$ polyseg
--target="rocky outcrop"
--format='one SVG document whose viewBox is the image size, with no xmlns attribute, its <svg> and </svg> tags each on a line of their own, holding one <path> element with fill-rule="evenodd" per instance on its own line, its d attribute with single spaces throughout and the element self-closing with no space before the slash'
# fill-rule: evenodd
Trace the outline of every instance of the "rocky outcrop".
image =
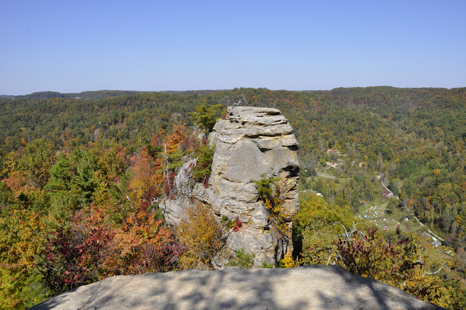
<svg viewBox="0 0 466 310">
<path fill-rule="evenodd" d="M 360 277 L 349 273 L 336 266 L 307 266 L 287 269 L 225 270 L 208 272 L 195 270 L 163 273 L 151 273 L 134 276 L 119 276 L 108 278 L 99 282 L 83 286 L 54 297 L 30 309 L 33 310 L 56 310 L 97 309 L 102 310 L 139 309 L 176 309 L 185 310 L 249 309 L 290 310 L 323 309 L 400 310 L 415 309 L 436 310 L 444 309 L 420 300 L 396 288 L 369 278 Z"/>
<path fill-rule="evenodd" d="M 174 225 L 178 224 L 183 217 L 193 198 L 210 206 L 212 210 L 218 217 L 219 222 L 223 215 L 231 220 L 239 219 L 243 225 L 239 231 L 227 235 L 224 250 L 213 262 L 218 267 L 224 267 L 228 262 L 228 258 L 243 248 L 246 254 L 255 254 L 255 266 L 265 263 L 276 264 L 288 250 L 292 250 L 291 231 L 291 220 L 299 208 L 297 188 L 299 167 L 297 151 L 298 144 L 288 121 L 277 109 L 250 107 L 233 107 L 228 109 L 227 119 L 218 120 L 213 131 L 209 136 L 209 143 L 216 147 L 212 165 L 212 172 L 207 188 L 198 182 L 193 188 L 190 169 L 196 164 L 196 160 L 186 160 L 175 178 L 176 198 L 162 200 L 159 205 L 164 210 L 167 222 Z M 259 196 L 254 180 L 259 180 L 263 177 L 268 178 L 279 178 L 278 185 L 283 207 L 281 215 L 286 222 L 285 229 L 277 229 Z"/>
<path fill-rule="evenodd" d="M 174 199 L 164 199 L 159 202 L 159 206 L 164 212 L 164 216 L 167 222 L 172 225 L 176 225 L 180 223 L 181 219 L 186 215 L 185 211 L 187 207 L 191 204 L 192 190 L 193 186 L 195 182 L 191 177 L 192 171 L 192 167 L 196 165 L 198 159 L 192 159 L 186 158 L 183 165 L 175 177 L 174 186 L 177 188 L 173 191 L 176 193 Z"/>
<path fill-rule="evenodd" d="M 244 249 L 246 253 L 256 254 L 256 265 L 264 262 L 275 264 L 291 247 L 291 219 L 299 208 L 298 194 L 296 189 L 299 167 L 297 151 L 298 147 L 292 128 L 286 118 L 277 109 L 252 107 L 230 107 L 226 119 L 218 120 L 209 138 L 209 143 L 213 144 L 216 148 L 212 166 L 212 172 L 207 189 L 201 184 L 196 185 L 193 192 L 195 198 L 208 204 L 218 216 L 225 216 L 232 220 L 238 217 L 242 223 L 242 227 L 238 232 L 229 234 L 225 248 L 233 251 Z M 259 180 L 263 177 L 270 178 L 279 178 L 279 191 L 281 195 L 283 207 L 282 217 L 288 222 L 285 232 L 278 230 L 272 223 L 268 213 L 259 197 L 254 180 Z M 220 266 L 224 264 L 219 261 Z"/>
</svg>

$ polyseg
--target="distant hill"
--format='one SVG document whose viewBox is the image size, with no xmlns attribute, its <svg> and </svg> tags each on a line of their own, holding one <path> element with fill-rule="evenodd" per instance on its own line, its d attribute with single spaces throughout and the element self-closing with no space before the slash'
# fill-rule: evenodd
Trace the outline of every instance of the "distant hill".
<svg viewBox="0 0 466 310">
<path fill-rule="evenodd" d="M 207 95 L 219 92 L 225 91 L 227 90 L 188 90 L 186 91 L 161 91 L 159 92 L 169 94 L 186 95 Z"/>
<path fill-rule="evenodd" d="M 86 91 L 78 93 L 64 93 L 49 91 L 37 92 L 31 93 L 33 94 L 15 96 L 13 95 L 0 95 L 0 99 L 37 99 L 60 98 L 67 98 L 87 100 L 97 100 L 115 97 L 135 95 L 143 93 L 156 93 L 156 91 L 132 91 L 110 90 L 102 90 L 98 91 Z M 221 91 L 223 90 L 188 90 L 186 91 L 158 91 L 161 93 L 181 95 L 206 95 Z"/>
</svg>

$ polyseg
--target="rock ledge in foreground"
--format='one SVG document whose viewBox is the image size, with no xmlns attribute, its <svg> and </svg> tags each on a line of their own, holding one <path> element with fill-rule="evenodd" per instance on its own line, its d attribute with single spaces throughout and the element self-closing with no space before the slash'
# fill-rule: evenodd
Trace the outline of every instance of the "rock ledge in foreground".
<svg viewBox="0 0 466 310">
<path fill-rule="evenodd" d="M 396 288 L 369 278 L 365 278 L 353 275 L 336 266 L 306 266 L 287 269 L 267 269 L 245 270 L 231 269 L 215 271 L 201 271 L 193 270 L 177 272 L 155 273 L 133 276 L 119 276 L 108 278 L 99 282 L 84 286 L 54 297 L 29 309 L 36 310 L 54 309 L 67 310 L 79 310 L 158 309 L 184 309 L 188 310 L 201 309 L 260 309 L 264 310 L 321 309 L 362 309 L 373 310 L 382 309 L 386 310 L 419 309 L 444 309 L 422 301 Z"/>
</svg>

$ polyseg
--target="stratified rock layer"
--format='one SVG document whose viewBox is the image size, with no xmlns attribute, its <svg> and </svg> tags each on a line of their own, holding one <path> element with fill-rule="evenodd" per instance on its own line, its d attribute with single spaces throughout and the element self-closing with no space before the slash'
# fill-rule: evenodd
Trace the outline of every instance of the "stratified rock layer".
<svg viewBox="0 0 466 310">
<path fill-rule="evenodd" d="M 351 309 L 368 310 L 436 310 L 441 308 L 418 299 L 396 288 L 369 278 L 365 278 L 353 275 L 336 266 L 308 266 L 286 269 L 268 269 L 244 270 L 230 269 L 218 271 L 201 271 L 193 270 L 177 272 L 155 273 L 133 276 L 116 276 L 66 292 L 30 309 L 33 310 L 66 310 L 87 309 L 111 310 L 130 309 L 138 310 L 147 309 L 209 310 L 228 309 L 295 310 L 318 309 L 336 309 L 347 310 Z"/>
<path fill-rule="evenodd" d="M 201 183 L 195 186 L 193 193 L 196 198 L 210 205 L 215 213 L 220 216 L 225 216 L 232 220 L 238 217 L 243 226 L 238 232 L 232 233 L 228 236 L 226 248 L 235 251 L 244 249 L 246 253 L 256 254 L 256 266 L 264 262 L 275 264 L 291 247 L 291 219 L 299 208 L 298 194 L 296 188 L 298 181 L 299 164 L 297 151 L 298 147 L 292 128 L 287 120 L 277 109 L 252 107 L 230 107 L 228 111 L 227 119 L 218 120 L 209 138 L 209 143 L 214 144 L 216 148 L 212 166 L 212 172 L 207 190 Z M 283 203 L 283 216 L 288 222 L 286 232 L 277 230 L 269 219 L 269 215 L 259 197 L 254 180 L 259 180 L 264 176 L 268 178 L 280 177 L 279 185 Z M 218 265 L 225 265 L 220 260 Z"/>
</svg>

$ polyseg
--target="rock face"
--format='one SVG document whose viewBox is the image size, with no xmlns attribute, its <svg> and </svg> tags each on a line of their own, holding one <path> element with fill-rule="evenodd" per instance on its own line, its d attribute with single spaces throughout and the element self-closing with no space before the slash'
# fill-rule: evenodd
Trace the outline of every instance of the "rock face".
<svg viewBox="0 0 466 310">
<path fill-rule="evenodd" d="M 164 215 L 167 222 L 173 225 L 179 224 L 181 220 L 185 215 L 185 210 L 187 206 L 191 203 L 190 199 L 192 196 L 192 183 L 196 183 L 191 178 L 192 167 L 196 165 L 198 159 L 187 159 L 175 177 L 174 184 L 176 188 L 176 199 L 166 199 L 162 200 L 159 204 L 160 208 L 164 210 Z"/>
<path fill-rule="evenodd" d="M 33 310 L 63 310 L 90 309 L 108 310 L 131 309 L 184 309 L 188 310 L 247 309 L 290 310 L 323 309 L 397 310 L 420 309 L 431 310 L 444 309 L 420 300 L 396 288 L 369 278 L 360 277 L 349 273 L 336 266 L 307 266 L 287 269 L 266 269 L 246 270 L 230 269 L 219 271 L 201 271 L 193 270 L 177 272 L 155 273 L 133 276 L 119 276 L 108 278 L 99 282 L 83 286 L 54 297 L 30 309 Z"/>
<path fill-rule="evenodd" d="M 299 208 L 298 194 L 296 188 L 299 178 L 297 174 L 299 170 L 297 142 L 293 134 L 293 130 L 286 118 L 277 109 L 252 107 L 229 107 L 226 120 L 218 120 L 208 141 L 216 146 L 212 167 L 212 172 L 207 190 L 201 183 L 196 185 L 193 192 L 195 198 L 210 205 L 215 214 L 219 216 L 225 216 L 232 220 L 238 217 L 243 226 L 238 232 L 229 234 L 225 248 L 235 251 L 243 249 L 247 253 L 256 254 L 256 266 L 265 262 L 275 264 L 287 250 L 292 250 L 291 235 L 291 219 Z M 282 215 L 288 223 L 285 232 L 278 230 L 271 221 L 262 201 L 259 197 L 254 180 L 259 180 L 263 177 L 270 178 L 279 177 L 279 190 L 281 194 L 283 209 Z"/>
</svg>

